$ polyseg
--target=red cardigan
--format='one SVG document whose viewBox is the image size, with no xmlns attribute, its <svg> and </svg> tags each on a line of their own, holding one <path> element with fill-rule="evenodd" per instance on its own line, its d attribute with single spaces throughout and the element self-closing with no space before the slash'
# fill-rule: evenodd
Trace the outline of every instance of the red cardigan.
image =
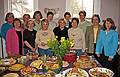
<svg viewBox="0 0 120 77">
<path fill-rule="evenodd" d="M 19 41 L 15 28 L 11 28 L 13 29 L 9 29 L 7 32 L 6 37 L 6 47 L 7 53 L 12 53 L 12 55 L 15 55 L 13 56 L 18 55 L 19 55 Z M 22 54 L 24 54 L 24 49 L 23 48 L 24 48 L 23 44 L 24 46 L 23 37 L 23 30 L 20 31 L 22 31 Z"/>
</svg>

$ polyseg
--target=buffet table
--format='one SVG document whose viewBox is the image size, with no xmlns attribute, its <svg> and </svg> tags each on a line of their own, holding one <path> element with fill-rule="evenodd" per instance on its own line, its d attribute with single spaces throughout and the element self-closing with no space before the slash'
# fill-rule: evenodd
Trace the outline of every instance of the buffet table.
<svg viewBox="0 0 120 77">
<path fill-rule="evenodd" d="M 30 56 L 28 60 L 28 57 L 24 56 L 19 57 L 21 58 L 12 58 L 12 60 L 13 64 L 8 65 L 4 64 L 6 65 L 0 65 L 0 69 L 2 67 L 6 69 L 1 70 L 0 73 L 0 77 L 2 77 L 6 74 L 11 73 L 16 73 L 21 77 L 28 77 L 28 75 L 26 74 L 24 75 L 23 71 L 21 74 L 21 68 L 19 71 L 16 66 L 16 70 L 10 70 L 10 69 L 13 65 L 17 64 L 22 67 L 19 63 L 20 63 L 25 66 L 22 66 L 25 67 L 30 68 L 30 67 L 35 65 L 36 64 L 33 64 L 38 62 L 36 59 L 40 60 L 38 61 L 42 60 L 43 60 L 43 62 L 49 57 L 44 56 L 40 57 L 37 56 L 31 57 Z M 77 60 L 75 65 L 75 61 L 73 64 L 73 62 L 69 62 L 69 63 L 65 61 L 61 61 L 63 64 L 60 68 L 58 68 L 57 67 L 58 67 L 56 63 L 56 67 L 53 68 L 56 68 L 58 69 L 56 71 L 56 69 L 52 70 L 58 75 L 52 76 L 50 77 L 65 77 L 63 76 L 62 75 L 67 72 L 63 72 L 70 69 L 71 69 L 75 67 L 80 67 L 80 66 L 77 62 L 80 58 L 80 56 L 77 56 Z M 40 72 L 44 72 L 44 73 L 48 71 L 45 71 L 49 68 L 51 68 L 49 67 L 45 68 L 45 70 L 43 69 L 36 69 L 37 68 L 42 68 L 46 65 L 42 66 L 43 67 L 39 66 L 39 67 L 36 66 L 35 71 L 31 73 L 43 74 Z M 90 59 L 89 60 L 96 62 L 96 66 L 95 67 L 101 67 L 101 66 L 96 59 L 92 56 L 86 56 Z M 88 77 L 91 77 L 90 73 L 89 75 L 89 71 L 92 67 L 93 69 L 94 67 L 95 66 L 91 66 L 90 68 L 81 68 L 85 71 L 82 72 L 86 71 L 88 75 Z M 53 59 L 51 60 L 55 60 L 55 57 L 51 57 L 50 60 Z M 64 65 L 64 63 L 68 63 L 66 64 Z M 26 61 L 24 60 L 27 59 Z M 44 62 L 43 64 L 45 64 Z M 53 69 L 52 66 L 51 67 Z M 49 66 L 49 63 L 48 64 Z"/>
</svg>

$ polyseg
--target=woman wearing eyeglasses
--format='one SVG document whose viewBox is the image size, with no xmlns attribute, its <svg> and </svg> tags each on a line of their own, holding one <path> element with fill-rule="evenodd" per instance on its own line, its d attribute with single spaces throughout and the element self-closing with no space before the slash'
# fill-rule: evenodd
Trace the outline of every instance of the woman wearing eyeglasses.
<svg viewBox="0 0 120 77">
<path fill-rule="evenodd" d="M 9 12 L 8 14 L 7 12 L 5 19 L 6 23 L 3 24 L 1 28 L 1 35 L 6 41 L 6 35 L 7 31 L 13 27 L 12 25 L 14 18 L 14 17 L 13 13 Z"/>
</svg>

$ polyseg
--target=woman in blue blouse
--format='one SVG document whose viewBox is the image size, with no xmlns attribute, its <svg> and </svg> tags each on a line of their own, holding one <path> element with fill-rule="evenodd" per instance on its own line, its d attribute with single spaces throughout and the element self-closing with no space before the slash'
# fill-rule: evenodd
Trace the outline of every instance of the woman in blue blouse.
<svg viewBox="0 0 120 77">
<path fill-rule="evenodd" d="M 2 24 L 1 29 L 1 34 L 3 45 L 2 43 L 3 47 L 3 57 L 7 57 L 6 48 L 6 35 L 7 31 L 13 27 L 12 23 L 13 23 L 14 18 L 14 14 L 12 12 L 8 12 L 5 17 L 5 23 Z"/>
<path fill-rule="evenodd" d="M 6 41 L 6 35 L 7 31 L 13 27 L 12 25 L 14 18 L 14 17 L 13 13 L 9 12 L 8 14 L 7 12 L 5 19 L 6 23 L 3 24 L 1 28 L 1 35 Z"/>
<path fill-rule="evenodd" d="M 118 45 L 118 34 L 115 30 L 116 28 L 114 22 L 111 18 L 107 18 L 106 21 L 105 21 L 103 26 L 104 26 L 103 30 L 100 30 L 100 31 L 97 42 L 96 47 L 96 53 L 98 58 L 99 56 L 99 61 L 103 67 L 110 69 L 114 71 L 113 68 L 114 68 L 113 64 L 114 66 L 115 56 L 116 58 L 116 53 Z"/>
</svg>

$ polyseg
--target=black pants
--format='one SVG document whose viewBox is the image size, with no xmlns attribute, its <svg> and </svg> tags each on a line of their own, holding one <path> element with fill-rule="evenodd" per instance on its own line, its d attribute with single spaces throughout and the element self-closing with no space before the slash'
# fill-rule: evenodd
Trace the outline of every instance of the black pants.
<svg viewBox="0 0 120 77">
<path fill-rule="evenodd" d="M 120 55 L 118 55 L 118 62 L 117 60 L 118 66 L 118 71 L 117 74 L 118 72 L 118 77 L 120 77 Z"/>
<path fill-rule="evenodd" d="M 111 70 L 114 72 L 114 77 L 119 77 L 120 77 L 120 76 L 118 76 L 118 54 L 116 52 L 116 54 L 112 60 L 113 61 L 108 61 L 108 59 L 109 57 L 104 55 L 104 51 L 103 49 L 101 56 L 100 54 L 100 58 L 97 58 L 98 61 L 102 66 Z"/>
</svg>

